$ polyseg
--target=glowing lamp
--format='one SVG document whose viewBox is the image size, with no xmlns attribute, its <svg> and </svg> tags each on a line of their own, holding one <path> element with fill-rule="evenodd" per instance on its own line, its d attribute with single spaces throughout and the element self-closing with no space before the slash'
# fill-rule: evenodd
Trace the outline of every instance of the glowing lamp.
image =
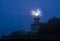
<svg viewBox="0 0 60 41">
<path fill-rule="evenodd" d="M 41 12 L 38 8 L 37 10 L 33 11 L 35 10 L 32 10 L 32 15 L 36 17 L 37 17 L 41 15 Z"/>
</svg>

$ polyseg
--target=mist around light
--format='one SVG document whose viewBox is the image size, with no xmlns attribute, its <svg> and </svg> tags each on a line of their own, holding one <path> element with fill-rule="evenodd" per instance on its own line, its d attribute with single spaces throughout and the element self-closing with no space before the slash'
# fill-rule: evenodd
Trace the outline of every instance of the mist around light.
<svg viewBox="0 0 60 41">
<path fill-rule="evenodd" d="M 42 13 L 40 9 L 34 9 L 36 10 L 31 10 L 31 13 L 32 15 L 37 17 L 38 16 L 42 16 Z"/>
</svg>

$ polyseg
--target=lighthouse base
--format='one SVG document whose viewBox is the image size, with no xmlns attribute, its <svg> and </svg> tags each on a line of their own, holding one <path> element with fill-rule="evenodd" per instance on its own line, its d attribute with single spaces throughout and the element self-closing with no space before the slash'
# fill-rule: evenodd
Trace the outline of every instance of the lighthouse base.
<svg viewBox="0 0 60 41">
<path fill-rule="evenodd" d="M 40 24 L 31 24 L 32 28 L 31 26 L 31 32 L 35 34 L 39 32 Z"/>
</svg>

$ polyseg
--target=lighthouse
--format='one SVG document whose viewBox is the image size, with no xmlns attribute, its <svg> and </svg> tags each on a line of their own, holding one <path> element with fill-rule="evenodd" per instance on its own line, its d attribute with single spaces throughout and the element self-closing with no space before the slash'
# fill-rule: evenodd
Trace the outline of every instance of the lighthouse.
<svg viewBox="0 0 60 41">
<path fill-rule="evenodd" d="M 34 16 L 33 20 L 34 20 L 33 24 L 31 24 L 31 32 L 34 33 L 38 33 L 39 32 L 40 24 L 39 19 L 40 21 L 40 15 L 41 13 L 39 9 L 38 9 L 34 11 L 32 11 L 32 15 Z"/>
</svg>

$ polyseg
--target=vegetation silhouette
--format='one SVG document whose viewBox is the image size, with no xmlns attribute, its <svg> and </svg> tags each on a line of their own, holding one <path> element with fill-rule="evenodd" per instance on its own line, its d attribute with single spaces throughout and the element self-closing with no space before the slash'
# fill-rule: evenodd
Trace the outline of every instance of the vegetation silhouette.
<svg viewBox="0 0 60 41">
<path fill-rule="evenodd" d="M 48 38 L 46 39 L 51 38 L 60 38 L 60 18 L 53 17 L 52 19 L 51 17 L 50 21 L 49 19 L 47 23 L 40 23 L 40 25 L 39 32 L 36 34 L 29 32 L 26 34 L 20 34 L 22 33 L 19 33 L 23 31 L 18 32 L 20 31 L 14 32 L 13 32 L 8 36 L 2 36 L 2 39 L 29 39 L 33 38 L 38 39 L 36 38 L 42 39 L 40 38 L 44 39 L 42 38 Z"/>
</svg>

